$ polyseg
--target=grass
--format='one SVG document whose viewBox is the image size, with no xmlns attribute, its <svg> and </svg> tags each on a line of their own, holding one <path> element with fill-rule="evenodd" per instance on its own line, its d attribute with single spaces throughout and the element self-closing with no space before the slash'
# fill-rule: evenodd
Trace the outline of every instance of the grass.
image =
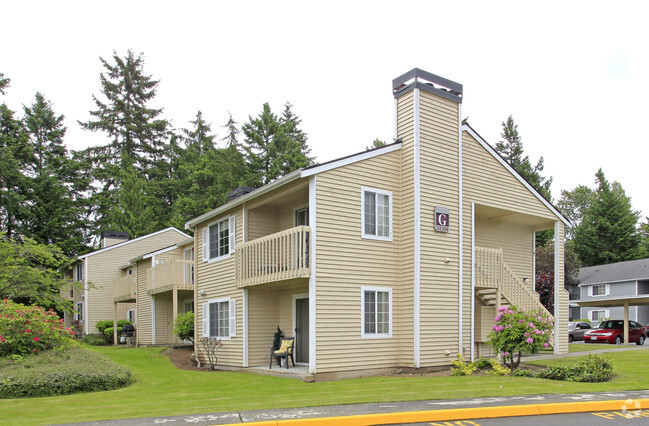
<svg viewBox="0 0 649 426">
<path fill-rule="evenodd" d="M 176 369 L 166 357 L 160 354 L 161 348 L 130 349 L 119 347 L 98 347 L 93 349 L 130 368 L 136 380 L 133 385 L 117 390 L 55 397 L 0 400 L 1 424 L 33 424 L 74 422 L 245 410 L 343 404 L 439 399 L 555 393 L 568 393 L 647 389 L 649 382 L 649 371 L 646 367 L 646 356 L 644 351 L 619 352 L 606 354 L 614 363 L 616 379 L 605 383 L 570 383 L 531 378 L 479 376 L 434 376 L 372 377 L 321 383 L 305 383 L 299 380 L 233 372 L 195 372 Z M 542 365 L 577 361 L 573 358 L 533 362 Z"/>
</svg>

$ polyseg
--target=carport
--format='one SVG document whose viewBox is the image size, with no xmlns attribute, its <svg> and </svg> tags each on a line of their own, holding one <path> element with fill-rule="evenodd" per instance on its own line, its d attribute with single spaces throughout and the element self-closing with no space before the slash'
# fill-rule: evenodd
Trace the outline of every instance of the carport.
<svg viewBox="0 0 649 426">
<path fill-rule="evenodd" d="M 624 343 L 629 343 L 629 306 L 634 306 L 649 305 L 649 294 L 642 294 L 644 295 L 617 297 L 613 297 L 602 300 L 572 301 L 582 307 L 617 307 L 624 306 Z"/>
</svg>

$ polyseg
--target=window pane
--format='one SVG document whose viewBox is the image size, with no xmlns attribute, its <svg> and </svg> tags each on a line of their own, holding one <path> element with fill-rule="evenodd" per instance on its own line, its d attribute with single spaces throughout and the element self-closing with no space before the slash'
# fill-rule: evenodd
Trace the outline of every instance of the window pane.
<svg viewBox="0 0 649 426">
<path fill-rule="evenodd" d="M 377 203 L 376 213 L 377 211 L 377 235 L 380 236 L 389 237 L 389 227 L 390 223 L 389 212 L 389 196 L 382 194 L 377 194 L 376 205 Z"/>
<path fill-rule="evenodd" d="M 363 293 L 365 298 L 364 305 L 364 331 L 367 335 L 367 333 L 376 333 L 376 324 L 375 297 L 375 292 L 367 291 Z"/>
<path fill-rule="evenodd" d="M 219 226 L 219 242 L 218 240 L 219 248 L 219 256 L 227 255 L 229 252 L 229 220 L 225 219 L 227 220 L 222 221 L 218 224 Z"/>
<path fill-rule="evenodd" d="M 209 333 L 210 337 L 215 337 L 219 336 L 219 313 L 218 315 L 219 307 L 219 303 L 211 303 L 209 306 L 209 315 L 210 313 L 209 322 Z"/>
<path fill-rule="evenodd" d="M 219 256 L 218 245 L 218 223 L 209 227 L 209 259 L 214 258 Z"/>
<path fill-rule="evenodd" d="M 219 337 L 229 337 L 229 301 L 224 302 L 218 302 L 219 307 L 218 320 Z"/>
<path fill-rule="evenodd" d="M 377 333 L 389 333 L 389 315 L 390 317 L 389 308 L 389 292 L 377 292 Z"/>
<path fill-rule="evenodd" d="M 365 211 L 364 216 L 365 214 L 364 220 L 365 234 L 370 235 L 376 235 L 376 194 L 372 192 L 365 191 L 364 196 L 365 200 L 364 211 Z"/>
</svg>

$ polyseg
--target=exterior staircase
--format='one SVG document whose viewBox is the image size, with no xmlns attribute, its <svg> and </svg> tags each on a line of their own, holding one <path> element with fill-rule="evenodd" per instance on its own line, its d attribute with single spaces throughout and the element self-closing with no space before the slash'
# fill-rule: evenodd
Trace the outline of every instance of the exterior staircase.
<svg viewBox="0 0 649 426">
<path fill-rule="evenodd" d="M 496 306 L 496 311 L 502 305 L 513 305 L 522 310 L 533 311 L 541 311 L 554 321 L 553 315 L 541 304 L 539 294 L 530 288 L 528 284 L 518 277 L 504 261 L 502 249 L 481 248 L 477 247 L 475 255 L 475 287 L 476 295 L 486 306 Z"/>
</svg>

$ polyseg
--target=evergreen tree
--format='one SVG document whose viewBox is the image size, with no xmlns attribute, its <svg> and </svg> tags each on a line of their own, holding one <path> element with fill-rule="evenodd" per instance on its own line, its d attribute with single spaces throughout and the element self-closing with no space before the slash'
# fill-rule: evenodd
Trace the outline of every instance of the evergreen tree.
<svg viewBox="0 0 649 426">
<path fill-rule="evenodd" d="M 139 176 L 146 181 L 151 179 L 150 173 L 167 162 L 165 147 L 164 143 L 168 135 L 168 121 L 159 117 L 163 110 L 149 107 L 149 103 L 155 98 L 158 82 L 143 72 L 144 59 L 142 54 L 136 56 L 130 49 L 124 58 L 113 53 L 113 63 L 100 59 L 106 71 L 100 74 L 101 90 L 105 100 L 92 96 L 97 109 L 89 112 L 96 119 L 79 123 L 85 130 L 105 132 L 110 138 L 110 143 L 104 146 L 90 148 L 83 153 L 88 159 L 88 165 L 96 182 L 93 200 L 97 207 L 94 213 L 98 227 L 107 226 L 107 222 L 115 223 L 114 214 L 112 219 L 107 219 L 112 206 L 118 203 L 117 197 L 122 184 L 121 178 L 130 174 L 122 171 L 133 167 Z M 159 170 L 152 173 L 159 176 Z M 145 227 L 144 223 L 136 228 Z"/>
<path fill-rule="evenodd" d="M 646 217 L 646 223 L 641 224 L 639 230 L 642 242 L 642 246 L 643 252 L 641 256 L 642 257 L 649 257 L 649 217 Z"/>
<path fill-rule="evenodd" d="M 262 186 L 292 171 L 312 164 L 313 159 L 308 156 L 310 152 L 307 143 L 307 136 L 299 127 L 300 121 L 298 117 L 292 113 L 290 103 L 286 104 L 282 117 L 278 118 L 271 110 L 269 104 L 265 103 L 259 116 L 254 119 L 249 116 L 249 122 L 243 125 L 242 130 L 245 137 L 243 146 L 245 153 L 245 158 L 248 174 L 247 181 L 248 185 L 256 187 Z"/>
<path fill-rule="evenodd" d="M 374 140 L 370 146 L 366 147 L 366 151 L 367 151 L 381 147 L 386 146 L 387 144 L 387 143 L 377 138 L 378 139 L 374 139 Z"/>
<path fill-rule="evenodd" d="M 542 156 L 533 168 L 530 162 L 529 156 L 524 155 L 523 145 L 518 130 L 518 125 L 514 123 L 513 117 L 510 115 L 506 121 L 502 123 L 503 131 L 501 134 L 502 140 L 497 143 L 495 149 L 523 178 L 543 196 L 546 200 L 551 201 L 551 196 L 550 187 L 552 182 L 552 178 L 547 179 L 540 174 L 544 168 L 544 160 Z"/>
<path fill-rule="evenodd" d="M 237 127 L 238 122 L 235 121 L 229 112 L 229 118 L 225 125 L 221 126 L 226 129 L 226 136 L 220 140 L 224 140 L 226 144 L 226 148 L 231 147 L 238 147 L 239 145 L 238 139 L 238 135 L 240 131 Z"/>
<path fill-rule="evenodd" d="M 201 111 L 199 110 L 196 115 L 196 119 L 189 122 L 194 126 L 194 130 L 183 129 L 182 131 L 184 135 L 183 140 L 187 149 L 193 150 L 200 154 L 204 153 L 215 148 L 214 141 L 215 136 L 211 134 L 211 125 L 204 120 Z"/>
<path fill-rule="evenodd" d="M 24 125 L 29 134 L 30 160 L 26 171 L 30 192 L 26 201 L 30 216 L 23 227 L 22 232 L 42 244 L 56 244 L 68 255 L 77 254 L 86 248 L 86 230 L 85 203 L 83 192 L 87 190 L 87 183 L 78 173 L 79 165 L 71 159 L 63 140 L 66 130 L 63 124 L 63 115 L 57 116 L 52 109 L 51 103 L 47 101 L 41 93 L 36 93 L 34 104 L 30 107 L 24 107 Z"/>
<path fill-rule="evenodd" d="M 574 242 L 576 252 L 583 263 L 587 265 L 596 265 L 636 259 L 642 256 L 641 241 L 636 225 L 640 214 L 632 210 L 630 199 L 624 192 L 621 186 L 611 185 L 606 179 L 603 172 L 600 168 L 596 174 L 596 182 L 598 186 L 595 198 L 590 207 L 584 212 L 582 222 L 575 232 Z"/>
<path fill-rule="evenodd" d="M 562 213 L 570 222 L 572 226 L 566 227 L 565 238 L 571 241 L 574 237 L 575 229 L 581 224 L 584 213 L 592 204 L 596 196 L 596 192 L 589 188 L 583 185 L 582 184 L 570 191 L 562 190 L 561 197 L 557 204 L 557 206 Z"/>
<path fill-rule="evenodd" d="M 13 238 L 21 233 L 21 230 L 29 215 L 25 201 L 29 193 L 28 179 L 25 175 L 31 155 L 27 133 L 22 122 L 14 117 L 15 113 L 3 102 L 0 106 L 0 231 L 5 232 L 8 238 Z M 0 93 L 5 94 L 4 90 L 9 86 L 9 79 L 0 74 Z"/>
</svg>

